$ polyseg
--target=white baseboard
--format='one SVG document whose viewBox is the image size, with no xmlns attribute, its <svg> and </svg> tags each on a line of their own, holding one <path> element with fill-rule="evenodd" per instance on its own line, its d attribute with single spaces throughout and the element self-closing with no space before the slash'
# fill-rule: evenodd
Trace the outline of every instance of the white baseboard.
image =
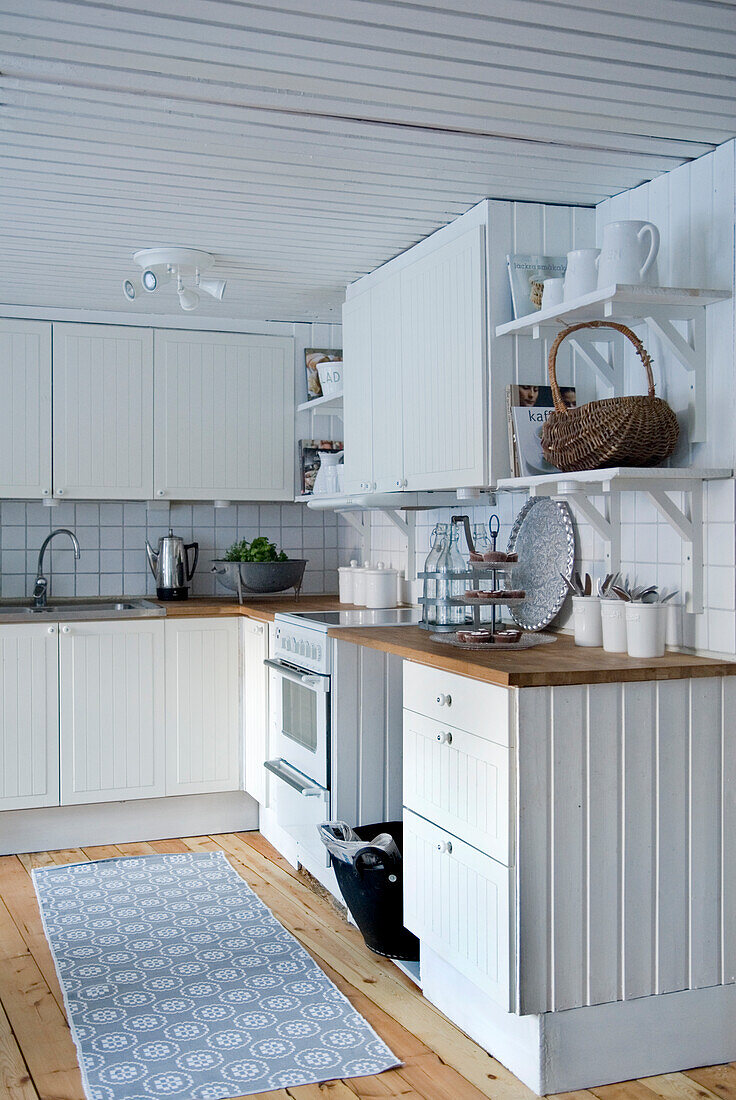
<svg viewBox="0 0 736 1100">
<path fill-rule="evenodd" d="M 227 792 L 214 794 L 193 795 L 24 810 L 0 812 L 0 855 L 99 845 L 123 843 L 258 829 L 258 805 L 249 795 L 242 792 Z"/>
<path fill-rule="evenodd" d="M 433 952 L 421 947 L 422 993 L 465 1032 L 539 1095 L 576 1091 L 622 1081 L 736 1060 L 736 988 L 734 984 L 645 997 L 535 1016 L 508 1013 Z"/>
</svg>

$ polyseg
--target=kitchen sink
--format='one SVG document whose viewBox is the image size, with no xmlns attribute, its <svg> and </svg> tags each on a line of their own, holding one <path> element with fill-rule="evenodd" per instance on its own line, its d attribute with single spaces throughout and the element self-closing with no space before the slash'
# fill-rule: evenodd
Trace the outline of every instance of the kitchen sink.
<svg viewBox="0 0 736 1100">
<path fill-rule="evenodd" d="M 0 600 L 0 622 L 30 621 L 35 619 L 44 621 L 91 620 L 165 616 L 165 609 L 153 601 L 142 598 L 92 598 L 84 599 L 49 599 L 44 607 L 36 608 L 31 599 L 15 600 Z"/>
</svg>

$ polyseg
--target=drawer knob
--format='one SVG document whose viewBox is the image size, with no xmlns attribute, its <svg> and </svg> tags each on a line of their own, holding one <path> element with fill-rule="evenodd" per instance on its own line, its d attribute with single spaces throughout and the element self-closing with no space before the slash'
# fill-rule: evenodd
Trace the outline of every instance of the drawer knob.
<svg viewBox="0 0 736 1100">
<path fill-rule="evenodd" d="M 448 745 L 452 745 L 452 733 L 449 731 L 442 731 L 436 734 L 436 740 L 441 744 Z"/>
<path fill-rule="evenodd" d="M 451 706 L 452 698 L 450 694 L 442 693 L 437 696 L 436 701 L 438 705 L 443 706 L 447 705 L 448 707 Z"/>
<path fill-rule="evenodd" d="M 51 626 L 49 627 L 48 628 L 48 633 L 52 635 L 55 634 L 55 627 Z"/>
<path fill-rule="evenodd" d="M 452 854 L 452 845 L 451 841 L 447 840 L 442 840 L 437 845 L 437 849 L 440 853 L 447 854 Z"/>
<path fill-rule="evenodd" d="M 62 627 L 62 633 L 66 634 L 70 633 L 70 627 L 66 625 Z"/>
</svg>

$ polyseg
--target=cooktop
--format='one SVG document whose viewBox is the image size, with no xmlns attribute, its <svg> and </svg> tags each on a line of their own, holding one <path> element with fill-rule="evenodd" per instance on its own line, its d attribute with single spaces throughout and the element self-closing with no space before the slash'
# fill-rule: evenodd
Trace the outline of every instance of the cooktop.
<svg viewBox="0 0 736 1100">
<path fill-rule="evenodd" d="M 417 624 L 421 619 L 421 607 L 403 607 L 401 608 L 344 610 L 277 613 L 275 617 L 277 621 L 287 621 L 299 624 L 306 628 L 311 627 L 325 633 L 331 628 L 337 627 L 399 626 Z"/>
</svg>

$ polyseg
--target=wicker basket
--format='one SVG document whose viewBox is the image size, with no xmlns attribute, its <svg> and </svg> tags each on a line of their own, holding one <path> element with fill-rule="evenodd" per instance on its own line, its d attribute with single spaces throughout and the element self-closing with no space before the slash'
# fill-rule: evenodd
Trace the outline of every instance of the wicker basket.
<svg viewBox="0 0 736 1100">
<path fill-rule="evenodd" d="M 621 465 L 634 466 L 655 466 L 672 454 L 678 440 L 679 426 L 674 412 L 666 402 L 656 396 L 650 356 L 637 336 L 624 324 L 604 321 L 590 321 L 573 325 L 558 334 L 549 351 L 548 368 L 554 408 L 542 429 L 542 446 L 545 459 L 561 471 L 577 471 Z M 645 396 L 625 396 L 590 402 L 577 408 L 567 409 L 562 399 L 556 376 L 556 355 L 561 342 L 572 333 L 585 328 L 612 328 L 620 332 L 632 342 L 647 374 L 649 393 Z"/>
</svg>

